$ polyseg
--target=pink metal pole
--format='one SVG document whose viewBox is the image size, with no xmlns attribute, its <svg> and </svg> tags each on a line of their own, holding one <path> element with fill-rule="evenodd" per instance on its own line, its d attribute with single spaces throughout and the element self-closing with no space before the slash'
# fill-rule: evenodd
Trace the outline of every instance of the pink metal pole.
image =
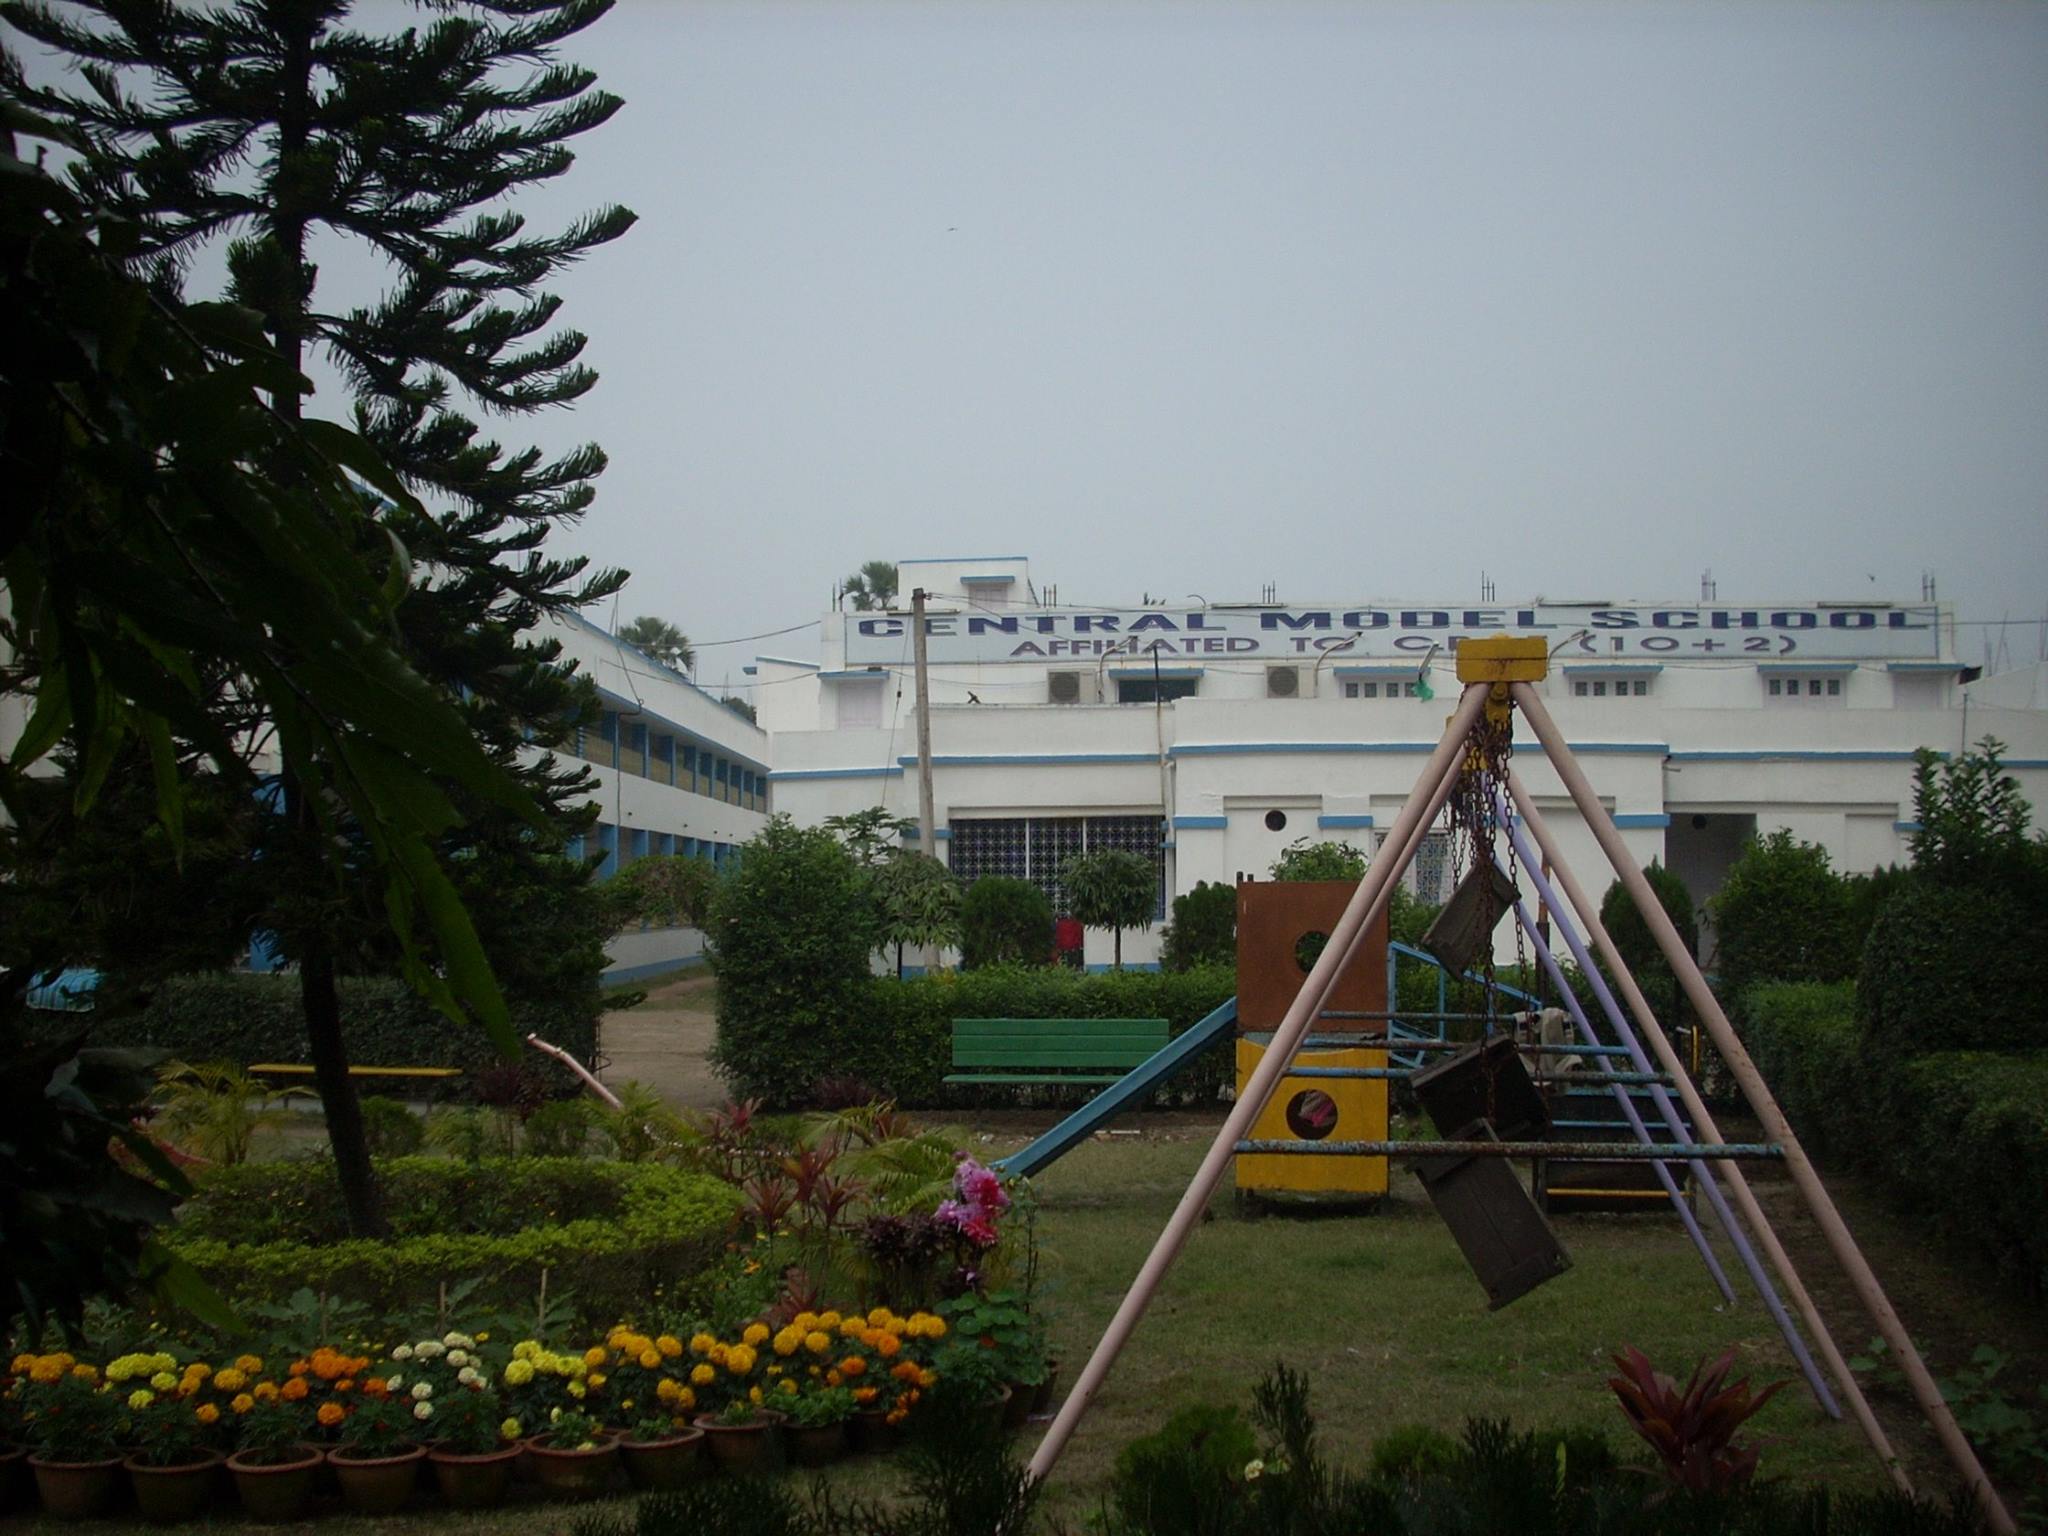
<svg viewBox="0 0 2048 1536">
<path fill-rule="evenodd" d="M 1217 1137 L 1034 1454 L 1028 1472 L 1039 1481 L 1052 1469 L 1171 1265 L 1201 1217 L 1243 1137 L 1264 1108 L 1374 914 L 1387 903 L 1420 834 L 1448 794 L 1469 734 L 1485 703 L 1487 686 L 1469 685 L 1386 840 L 1397 856 L 1373 861 Z"/>
<path fill-rule="evenodd" d="M 1597 906 L 1589 901 L 1517 772 L 1511 769 L 1506 782 L 1525 826 L 1551 864 L 1550 878 L 1576 910 L 1581 930 L 1592 941 L 1614 975 L 1615 983 L 1641 1027 L 1639 1037 L 1648 1043 L 1672 1081 L 1703 1143 L 1725 1142 L 1685 1068 L 1599 918 Z M 1902 1492 L 1913 1492 L 1900 1460 L 1833 1340 L 1817 1308 L 1739 1167 L 1731 1162 L 1717 1162 L 1711 1170 L 1726 1187 L 1756 1241 L 1779 1276 L 1782 1286 L 1870 1445 Z"/>
<path fill-rule="evenodd" d="M 1534 688 L 1516 683 L 1514 697 L 1638 909 L 1768 1137 L 1784 1146 L 1785 1164 L 1835 1256 L 1904 1373 L 1925 1416 L 1993 1529 L 2003 1536 L 2018 1529 L 1963 1433 L 1873 1271 L 1865 1260 L 1793 1130 L 1612 823 Z"/>
<path fill-rule="evenodd" d="M 543 1040 L 536 1034 L 529 1034 L 525 1040 L 532 1048 L 559 1061 L 579 1076 L 587 1087 L 613 1110 L 622 1108 L 621 1101 L 578 1061 L 563 1049 Z"/>
</svg>

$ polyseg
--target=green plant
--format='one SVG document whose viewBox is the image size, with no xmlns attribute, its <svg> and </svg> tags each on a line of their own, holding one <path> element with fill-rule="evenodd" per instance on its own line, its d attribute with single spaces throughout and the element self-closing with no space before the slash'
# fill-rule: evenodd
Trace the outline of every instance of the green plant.
<svg viewBox="0 0 2048 1536">
<path fill-rule="evenodd" d="M 1113 930 L 1115 967 L 1121 970 L 1121 937 L 1125 928 L 1150 929 L 1159 899 L 1161 872 L 1151 859 L 1125 850 L 1101 849 L 1067 858 L 1060 867 L 1059 879 L 1068 912 L 1086 926 Z"/>
<path fill-rule="evenodd" d="M 272 1465 L 301 1458 L 301 1446 L 307 1438 L 308 1426 L 306 1416 L 290 1403 L 273 1399 L 258 1401 L 236 1420 L 234 1428 L 237 1453 L 255 1465 Z"/>
<path fill-rule="evenodd" d="M 1233 1406 L 1204 1403 L 1179 1409 L 1159 1430 L 1129 1443 L 1117 1454 L 1110 1500 L 1116 1516 L 1131 1530 L 1201 1530 L 1205 1511 L 1212 1514 L 1226 1501 L 1235 1502 L 1247 1466 L 1259 1458 L 1259 1445 L 1241 1410 Z"/>
<path fill-rule="evenodd" d="M 195 1404 L 175 1394 L 160 1394 L 138 1408 L 131 1405 L 122 1439 L 132 1456 L 146 1465 L 158 1467 L 188 1466 L 212 1458 L 223 1433 L 218 1405 L 212 1405 L 215 1423 L 202 1422 Z"/>
<path fill-rule="evenodd" d="M 2048 888 L 2048 844 L 2030 831 L 2031 807 L 2020 791 L 2019 781 L 2005 770 L 2003 742 L 1987 735 L 1975 749 L 1944 763 L 1939 755 L 1925 748 L 1916 754 L 1914 803 L 1917 828 L 1911 839 L 1914 877 L 1939 885 L 1955 887 L 2001 887 L 2023 901 L 2038 901 Z"/>
<path fill-rule="evenodd" d="M 1206 964 L 1235 964 L 1237 891 L 1231 885 L 1201 881 L 1193 890 L 1174 897 L 1170 920 L 1161 934 L 1161 969 L 1173 972 L 1185 972 Z"/>
<path fill-rule="evenodd" d="M 1607 1382 L 1632 1429 L 1653 1449 L 1669 1482 L 1693 1494 L 1718 1494 L 1749 1483 L 1757 1467 L 1759 1450 L 1737 1439 L 1738 1430 L 1788 1383 L 1780 1380 L 1752 1395 L 1747 1378 L 1727 1383 L 1736 1356 L 1732 1346 L 1713 1362 L 1699 1364 L 1682 1390 L 1673 1378 L 1656 1371 L 1643 1353 L 1631 1347 L 1613 1358 L 1621 1374 Z"/>
<path fill-rule="evenodd" d="M 512 1136 L 507 1133 L 506 1118 L 492 1111 L 473 1106 L 442 1106 L 430 1111 L 423 1124 L 422 1133 L 425 1145 L 449 1157 L 473 1164 L 494 1152 L 506 1156 Z"/>
<path fill-rule="evenodd" d="M 891 815 L 885 806 L 877 805 L 855 812 L 824 817 L 822 825 L 839 837 L 855 860 L 863 869 L 872 871 L 880 868 L 901 850 L 902 840 L 915 834 L 917 824 L 915 819 Z"/>
<path fill-rule="evenodd" d="M 588 1451 L 596 1449 L 603 1432 L 601 1424 L 595 1417 L 580 1411 L 555 1408 L 550 1411 L 549 1427 L 544 1436 L 546 1447 L 559 1451 Z"/>
<path fill-rule="evenodd" d="M 158 1110 L 156 1123 L 179 1148 L 217 1167 L 232 1167 L 245 1161 L 258 1131 L 288 1122 L 290 1112 L 263 1107 L 270 1098 L 307 1098 L 304 1088 L 271 1088 L 231 1062 L 186 1063 L 172 1060 L 158 1070 L 158 1087 L 151 1100 Z"/>
<path fill-rule="evenodd" d="M 358 1397 L 339 1432 L 340 1449 L 354 1458 L 369 1459 L 388 1457 L 408 1450 L 429 1435 L 438 1433 L 435 1402 L 430 1398 L 415 1398 L 410 1395 L 380 1396 L 365 1394 Z"/>
<path fill-rule="evenodd" d="M 1783 828 L 1747 841 L 1707 908 L 1717 935 L 1717 970 L 1728 996 L 1737 996 L 1757 981 L 1836 981 L 1853 976 L 1857 962 L 1846 885 L 1835 875 L 1825 848 L 1798 841 Z"/>
<path fill-rule="evenodd" d="M 413 1155 L 421 1149 L 425 1141 L 426 1127 L 423 1118 L 401 1101 L 381 1096 L 369 1096 L 362 1100 L 360 1106 L 364 1123 L 365 1139 L 373 1157 L 384 1158 Z"/>
<path fill-rule="evenodd" d="M 676 1437 L 676 1421 L 665 1415 L 650 1415 L 638 1418 L 632 1423 L 625 1436 L 626 1442 L 643 1445 L 671 1440 Z"/>
<path fill-rule="evenodd" d="M 937 1310 L 948 1322 L 951 1338 L 964 1346 L 973 1346 L 998 1382 L 1034 1386 L 1045 1379 L 1047 1346 L 1044 1322 L 1032 1313 L 1021 1293 L 1003 1290 L 980 1295 L 970 1291 L 941 1304 Z"/>
<path fill-rule="evenodd" d="M 962 964 L 968 971 L 1000 965 L 1039 966 L 1048 964 L 1053 952 L 1053 912 L 1051 902 L 1037 886 L 1027 881 L 987 875 L 975 881 L 966 892 L 960 913 Z"/>
<path fill-rule="evenodd" d="M 564 1100 L 545 1104 L 526 1118 L 521 1128 L 522 1150 L 528 1155 L 538 1157 L 580 1157 L 587 1151 L 593 1129 L 593 1115 L 585 1100 Z"/>
<path fill-rule="evenodd" d="M 1668 1029 L 1682 1021 L 1684 1000 L 1676 975 L 1625 885 L 1617 878 L 1609 887 L 1600 905 L 1600 920 L 1656 1014 Z M 1676 929 L 1687 954 L 1697 957 L 1698 927 L 1690 894 L 1679 877 L 1654 859 L 1642 871 L 1661 908 Z"/>
<path fill-rule="evenodd" d="M 1450 1470 L 1461 1455 L 1458 1442 L 1441 1430 L 1422 1424 L 1395 1425 L 1375 1437 L 1371 1447 L 1370 1467 L 1373 1476 L 1384 1481 L 1401 1481 L 1440 1475 Z"/>
<path fill-rule="evenodd" d="M 797 1428 L 822 1428 L 847 1421 L 855 1412 L 856 1404 L 851 1390 L 843 1386 L 826 1388 L 800 1393 L 786 1405 L 790 1423 Z"/>
<path fill-rule="evenodd" d="M 762 1421 L 764 1412 L 748 1397 L 743 1395 L 732 1398 L 715 1413 L 715 1422 L 722 1427 L 733 1428 L 747 1427 Z"/>
<path fill-rule="evenodd" d="M 438 1393 L 432 1400 L 433 1412 L 428 1432 L 439 1438 L 443 1449 L 458 1455 L 485 1455 L 502 1448 L 505 1443 L 502 1428 L 505 1422 L 505 1408 L 498 1394 L 488 1386 L 456 1386 Z"/>
<path fill-rule="evenodd" d="M 670 1109 L 657 1091 L 635 1080 L 626 1082 L 615 1090 L 619 1103 L 616 1109 L 602 1105 L 594 1110 L 597 1131 L 611 1143 L 613 1157 L 625 1162 L 646 1162 L 680 1154 L 693 1139 L 693 1133 L 683 1118 Z"/>
<path fill-rule="evenodd" d="M 1339 880 L 1355 883 L 1363 879 L 1368 866 L 1368 854 L 1349 844 L 1335 840 L 1315 841 L 1302 837 L 1289 844 L 1270 868 L 1270 879 L 1294 882 Z"/>
<path fill-rule="evenodd" d="M 28 1449 L 47 1460 L 71 1463 L 106 1460 L 118 1456 L 123 1420 L 121 1400 L 101 1385 L 68 1372 L 51 1381 L 31 1380 L 22 1387 L 22 1427 Z"/>
<path fill-rule="evenodd" d="M 874 944 L 873 911 L 860 867 L 830 831 L 799 828 L 785 816 L 775 816 L 742 850 L 742 857 L 720 886 L 708 930 L 720 981 L 714 1064 L 739 1096 L 793 1103 L 815 1082 L 843 1067 L 848 1045 L 869 1027 L 859 1008 Z"/>
<path fill-rule="evenodd" d="M 1946 1050 L 2016 1050 L 2048 1045 L 2048 901 L 2027 903 L 2012 885 L 1949 885 L 1914 878 L 1885 905 L 1871 928 L 1858 979 L 1858 1012 L 1869 1046 L 1879 1054 L 1913 1055 Z"/>
<path fill-rule="evenodd" d="M 877 909 L 877 930 L 881 948 L 894 947 L 896 975 L 902 977 L 906 947 L 948 947 L 960 944 L 962 892 L 959 882 L 945 865 L 926 854 L 899 850 L 869 871 L 870 890 Z"/>
<path fill-rule="evenodd" d="M 703 927 L 709 914 L 719 878 L 717 867 L 709 860 L 695 855 L 655 855 L 635 859 L 602 886 L 610 911 L 610 922 L 619 930 L 645 923 L 658 927 Z"/>
<path fill-rule="evenodd" d="M 1940 1382 L 1943 1397 L 1953 1410 L 1959 1427 L 1984 1456 L 1990 1471 L 2003 1482 L 2033 1490 L 2037 1499 L 2048 1497 L 2048 1383 L 2034 1382 L 2031 1388 L 2000 1380 L 2012 1360 L 2006 1353 L 1990 1345 L 1979 1345 L 1972 1353 L 1970 1365 Z"/>
</svg>

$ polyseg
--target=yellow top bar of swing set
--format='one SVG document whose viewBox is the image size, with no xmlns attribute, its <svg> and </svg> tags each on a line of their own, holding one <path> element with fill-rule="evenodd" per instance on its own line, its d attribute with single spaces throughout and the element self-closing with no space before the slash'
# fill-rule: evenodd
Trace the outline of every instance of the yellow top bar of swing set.
<svg viewBox="0 0 2048 1536">
<path fill-rule="evenodd" d="M 1456 674 L 1462 684 L 1487 683 L 1540 682 L 1547 676 L 1549 654 L 1548 643 L 1542 636 L 1502 636 L 1461 640 L 1455 654 Z"/>
</svg>

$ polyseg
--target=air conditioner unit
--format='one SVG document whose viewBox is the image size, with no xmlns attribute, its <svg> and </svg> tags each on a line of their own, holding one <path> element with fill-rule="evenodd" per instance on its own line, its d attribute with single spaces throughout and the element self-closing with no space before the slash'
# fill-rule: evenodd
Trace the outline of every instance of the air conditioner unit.
<svg viewBox="0 0 2048 1536">
<path fill-rule="evenodd" d="M 1055 671 L 1048 674 L 1049 690 L 1049 701 L 1056 704 L 1077 704 L 1081 698 L 1082 675 L 1078 672 L 1070 671 Z"/>
<path fill-rule="evenodd" d="M 1299 670 L 1293 667 L 1268 667 L 1266 674 L 1268 698 L 1295 698 L 1299 691 Z"/>
</svg>

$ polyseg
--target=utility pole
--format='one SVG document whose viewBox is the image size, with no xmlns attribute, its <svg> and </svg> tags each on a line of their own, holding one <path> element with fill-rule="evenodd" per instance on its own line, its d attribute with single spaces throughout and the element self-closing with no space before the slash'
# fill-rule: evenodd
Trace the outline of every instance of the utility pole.
<svg viewBox="0 0 2048 1536">
<path fill-rule="evenodd" d="M 919 827 L 921 852 L 938 859 L 930 733 L 930 712 L 926 625 L 926 591 L 920 587 L 913 591 L 913 638 L 918 767 Z M 939 962 L 937 946 L 926 946 L 925 963 L 927 971 L 936 970 Z"/>
</svg>

